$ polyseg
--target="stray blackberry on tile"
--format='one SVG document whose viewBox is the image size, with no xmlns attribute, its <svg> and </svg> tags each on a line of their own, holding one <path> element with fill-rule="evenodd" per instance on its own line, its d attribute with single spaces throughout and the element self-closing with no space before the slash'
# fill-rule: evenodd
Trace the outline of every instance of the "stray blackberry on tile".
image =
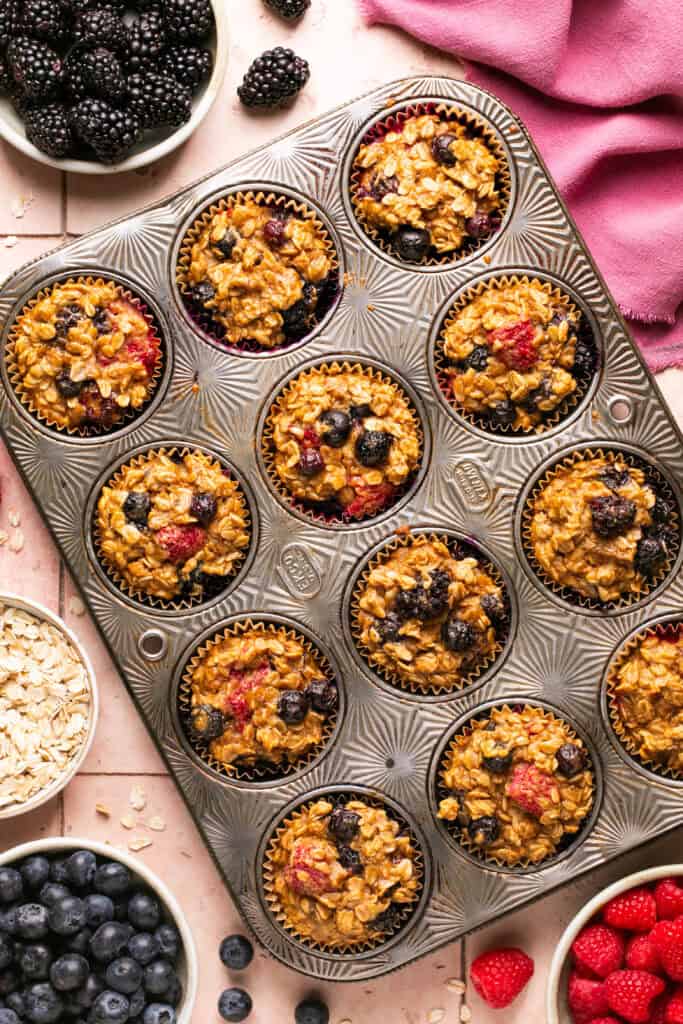
<svg viewBox="0 0 683 1024">
<path fill-rule="evenodd" d="M 278 47 L 264 53 L 251 64 L 237 92 L 242 103 L 247 107 L 277 107 L 297 95 L 307 82 L 310 76 L 310 67 L 304 59 L 296 56 L 291 49 Z"/>
<path fill-rule="evenodd" d="M 264 0 L 267 7 L 284 19 L 290 21 L 295 21 L 301 18 L 310 7 L 311 0 Z"/>
</svg>

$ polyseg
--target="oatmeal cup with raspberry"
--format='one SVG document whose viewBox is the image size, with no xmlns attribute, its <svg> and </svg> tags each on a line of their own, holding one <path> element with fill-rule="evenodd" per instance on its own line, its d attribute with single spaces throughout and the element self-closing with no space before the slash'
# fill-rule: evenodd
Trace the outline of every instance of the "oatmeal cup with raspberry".
<svg viewBox="0 0 683 1024">
<path fill-rule="evenodd" d="M 155 390 L 162 364 L 161 342 L 152 318 L 140 301 L 114 282 L 90 278 L 78 278 L 48 287 L 26 306 L 11 329 L 6 355 L 10 379 L 23 403 L 48 425 L 85 435 L 101 433 L 120 425 L 147 404 Z"/>
<path fill-rule="evenodd" d="M 101 563 L 107 572 L 124 591 L 139 599 L 152 599 L 155 603 L 185 606 L 207 600 L 221 592 L 238 572 L 247 554 L 251 533 L 250 515 L 245 496 L 238 482 L 215 458 L 196 450 L 173 449 L 147 452 L 124 464 L 101 490 L 95 514 L 95 547 Z"/>
<path fill-rule="evenodd" d="M 454 738 L 443 759 L 438 780 L 439 803 L 438 816 L 467 849 L 508 866 L 536 864 L 555 854 L 580 831 L 593 806 L 595 785 L 589 754 L 583 742 L 568 724 L 542 708 L 502 706 L 473 719 Z"/>
<path fill-rule="evenodd" d="M 413 480 L 421 461 L 422 433 L 418 417 L 407 395 L 395 381 L 376 370 L 358 365 L 334 363 L 304 371 L 288 383 L 274 401 L 265 425 L 263 449 L 266 466 L 277 490 L 306 511 L 334 520 L 358 520 L 378 514 L 396 501 Z"/>
<path fill-rule="evenodd" d="M 295 937 L 323 948 L 342 951 L 378 945 L 400 928 L 419 897 L 422 873 L 420 854 L 412 837 L 384 807 L 358 798 L 336 800 L 323 798 L 309 804 L 291 814 L 276 830 L 266 850 L 264 880 L 267 901 L 278 922 Z"/>
<path fill-rule="evenodd" d="M 198 219 L 186 235 L 179 258 L 177 278 L 183 300 L 189 312 L 208 333 L 227 346 L 254 352 L 278 349 L 302 339 L 323 319 L 332 304 L 339 287 L 337 257 L 332 241 L 323 225 L 309 209 L 273 196 L 248 194 L 231 196 L 213 206 Z"/>
</svg>

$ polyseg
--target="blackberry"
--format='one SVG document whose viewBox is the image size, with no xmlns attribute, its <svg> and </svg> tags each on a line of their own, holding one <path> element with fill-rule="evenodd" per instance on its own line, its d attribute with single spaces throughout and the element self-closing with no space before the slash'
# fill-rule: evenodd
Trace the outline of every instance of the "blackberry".
<svg viewBox="0 0 683 1024">
<path fill-rule="evenodd" d="M 472 369 L 477 372 L 481 372 L 485 370 L 487 366 L 490 353 L 488 347 L 484 345 L 476 345 L 462 363 L 465 369 Z"/>
<path fill-rule="evenodd" d="M 627 469 L 618 469 L 615 465 L 611 464 L 603 469 L 599 476 L 600 480 L 612 491 L 616 491 L 627 484 L 631 478 Z"/>
<path fill-rule="evenodd" d="M 411 589 L 400 589 L 395 597 L 394 611 L 401 621 L 411 618 L 417 617 L 419 604 L 422 596 L 424 592 L 424 588 L 419 584 Z"/>
<path fill-rule="evenodd" d="M 292 50 L 280 47 L 264 52 L 264 53 L 251 64 L 237 92 L 242 103 L 248 107 L 274 107 L 280 105 L 297 94 L 307 82 L 310 76 L 309 64 L 302 58 L 296 56 Z"/>
<path fill-rule="evenodd" d="M 391 932 L 397 929 L 401 922 L 402 913 L 400 909 L 396 904 L 390 903 L 387 909 L 379 914 L 369 923 L 373 930 L 384 932 Z"/>
<path fill-rule="evenodd" d="M 92 46 L 102 46 L 114 51 L 124 53 L 128 48 L 128 34 L 125 24 L 113 8 L 109 6 L 100 6 L 85 11 L 79 16 L 74 27 L 73 34 L 76 42 L 82 42 Z"/>
<path fill-rule="evenodd" d="M 590 376 L 594 372 L 596 362 L 595 351 L 591 343 L 586 339 L 580 337 L 577 341 L 575 348 L 573 371 L 575 376 L 586 377 Z"/>
<path fill-rule="evenodd" d="M 7 51 L 8 64 L 14 80 L 24 95 L 34 99 L 48 99 L 58 91 L 63 74 L 62 63 L 57 53 L 45 43 L 25 36 L 18 36 L 10 42 Z"/>
<path fill-rule="evenodd" d="M 436 618 L 446 610 L 448 605 L 448 590 L 451 580 L 449 575 L 445 571 L 437 569 L 431 572 L 430 586 L 426 589 L 421 587 L 417 602 L 417 614 L 420 619 L 425 620 Z"/>
<path fill-rule="evenodd" d="M 356 813 L 348 810 L 342 806 L 338 806 L 331 813 L 328 822 L 328 831 L 338 841 L 348 844 L 358 834 L 360 827 L 360 816 Z"/>
<path fill-rule="evenodd" d="M 24 0 L 22 12 L 21 28 L 25 34 L 38 39 L 42 39 L 53 44 L 59 44 L 65 40 L 67 32 L 67 14 L 59 0 Z"/>
<path fill-rule="evenodd" d="M 209 34 L 213 26 L 213 13 L 210 0 L 166 0 L 164 11 L 167 33 L 170 40 L 180 42 L 202 40 Z"/>
<path fill-rule="evenodd" d="M 153 69 L 162 55 L 166 40 L 164 20 L 161 11 L 153 8 L 140 16 L 129 28 L 129 39 L 126 60 L 126 68 L 129 73 L 135 73 L 140 71 Z M 170 69 L 169 74 L 173 73 Z"/>
<path fill-rule="evenodd" d="M 660 567 L 666 557 L 668 552 L 666 542 L 661 538 L 655 535 L 643 537 L 639 542 L 637 548 L 635 562 L 636 567 L 644 576 L 652 576 Z"/>
<path fill-rule="evenodd" d="M 472 647 L 476 640 L 476 631 L 471 624 L 459 619 L 452 619 L 444 622 L 441 631 L 442 642 L 447 649 L 454 652 L 463 652 Z"/>
<path fill-rule="evenodd" d="M 311 0 L 264 0 L 265 4 L 278 15 L 286 20 L 292 21 L 297 20 L 303 16 L 310 6 Z"/>
<path fill-rule="evenodd" d="M 0 94 L 9 94 L 14 88 L 14 81 L 7 62 L 4 56 L 0 56 Z"/>
<path fill-rule="evenodd" d="M 161 126 L 178 127 L 191 117 L 192 99 L 190 90 L 168 75 L 148 73 L 133 75 L 128 80 L 128 108 L 138 118 L 143 129 Z"/>
<path fill-rule="evenodd" d="M 130 111 L 118 110 L 100 99 L 85 99 L 71 110 L 71 123 L 78 137 L 93 149 L 99 159 L 104 163 L 114 163 L 123 160 L 141 136 L 141 126 L 136 116 Z"/>
<path fill-rule="evenodd" d="M 179 82 L 194 91 L 198 88 L 203 81 L 209 78 L 212 70 L 213 60 L 211 52 L 205 48 L 189 46 L 178 46 L 166 49 L 159 59 L 158 65 L 160 71 L 173 77 Z"/>
<path fill-rule="evenodd" d="M 123 15 L 126 7 L 126 0 L 99 0 L 61 0 L 62 4 L 73 17 L 76 17 L 88 10 L 101 7 L 105 5 L 110 8 L 119 16 Z M 154 0 L 154 4 L 158 3 L 158 0 Z"/>
<path fill-rule="evenodd" d="M 0 49 L 4 49 L 8 44 L 10 40 L 16 33 L 19 27 L 20 21 L 20 7 L 19 0 L 0 0 Z"/>
<path fill-rule="evenodd" d="M 362 874 L 364 869 L 362 860 L 359 853 L 349 846 L 339 846 L 338 858 L 342 867 L 354 874 Z"/>
<path fill-rule="evenodd" d="M 590 503 L 593 529 L 600 537 L 609 538 L 620 534 L 633 525 L 636 514 L 636 504 L 632 501 L 615 495 L 593 498 Z"/>
<path fill-rule="evenodd" d="M 111 51 L 103 47 L 98 47 L 84 53 L 77 49 L 66 58 L 64 71 L 66 88 L 76 103 L 88 97 L 111 101 L 115 103 L 122 99 L 126 90 L 126 83 L 120 63 Z"/>
<path fill-rule="evenodd" d="M 71 152 L 74 142 L 67 109 L 63 104 L 54 103 L 27 112 L 25 120 L 25 129 L 27 138 L 35 147 L 53 158 L 65 157 Z"/>
<path fill-rule="evenodd" d="M 398 615 L 394 612 L 388 612 L 384 618 L 376 619 L 374 623 L 374 627 L 379 636 L 382 643 L 395 642 L 399 639 L 402 622 Z"/>
<path fill-rule="evenodd" d="M 490 421 L 492 426 L 497 427 L 503 427 L 512 425 L 516 418 L 516 411 L 512 402 L 507 398 L 496 403 L 490 411 Z"/>
</svg>

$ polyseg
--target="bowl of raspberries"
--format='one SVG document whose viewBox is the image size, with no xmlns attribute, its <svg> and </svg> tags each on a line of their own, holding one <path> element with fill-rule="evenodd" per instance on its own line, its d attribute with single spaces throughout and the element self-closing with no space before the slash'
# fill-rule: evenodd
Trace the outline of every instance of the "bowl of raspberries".
<svg viewBox="0 0 683 1024">
<path fill-rule="evenodd" d="M 63 1021 L 93 1024 L 190 1024 L 197 985 L 197 957 L 190 930 L 182 911 L 164 884 L 143 863 L 105 844 L 75 839 L 51 838 L 25 844 L 0 855 L 0 1024 L 52 1024 Z"/>
<path fill-rule="evenodd" d="M 226 19 L 223 0 L 0 0 L 0 135 L 17 148 L 38 161 L 66 171 L 101 174 L 137 169 L 162 157 L 184 142 L 205 117 L 222 85 L 227 61 Z"/>
<path fill-rule="evenodd" d="M 548 980 L 546 1015 L 549 1024 L 683 1024 L 683 864 L 662 866 L 637 872 L 608 887 L 591 900 L 571 922 L 562 936 L 553 957 Z"/>
</svg>

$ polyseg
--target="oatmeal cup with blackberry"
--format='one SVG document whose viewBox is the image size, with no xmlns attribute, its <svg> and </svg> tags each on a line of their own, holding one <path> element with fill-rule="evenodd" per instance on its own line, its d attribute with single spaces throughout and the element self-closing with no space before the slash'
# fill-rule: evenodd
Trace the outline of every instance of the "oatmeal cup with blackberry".
<svg viewBox="0 0 683 1024">
<path fill-rule="evenodd" d="M 105 569 L 122 589 L 134 596 L 172 603 L 194 604 L 219 594 L 237 573 L 246 556 L 250 541 L 250 517 L 245 497 L 239 484 L 217 460 L 199 451 L 173 449 L 148 452 L 123 465 L 102 490 L 97 505 L 95 520 L 96 550 Z"/>
<path fill-rule="evenodd" d="M 178 283 L 187 306 L 200 322 L 224 344 L 249 351 L 277 349 L 305 337 L 323 317 L 332 304 L 337 285 L 337 262 L 333 245 L 321 222 L 309 211 L 270 197 L 248 195 L 229 197 L 205 213 L 188 232 L 182 248 L 178 269 Z"/>
<path fill-rule="evenodd" d="M 295 936 L 328 949 L 350 949 L 381 943 L 400 927 L 419 895 L 422 874 L 417 851 L 411 838 L 383 807 L 355 798 L 333 803 L 331 799 L 320 799 L 291 814 L 277 829 L 266 851 L 265 868 L 265 886 L 268 902 L 278 921 Z"/>
<path fill-rule="evenodd" d="M 378 236 L 404 261 L 419 263 L 448 259 L 481 241 L 499 228 L 506 202 L 502 184 L 504 161 L 493 140 L 478 127 L 452 112 L 420 113 L 394 119 L 388 130 L 374 133 L 361 145 L 354 161 L 352 199 L 358 219 L 371 236 Z"/>
<path fill-rule="evenodd" d="M 417 415 L 404 391 L 397 383 L 375 370 L 345 363 L 319 366 L 304 372 L 287 384 L 274 403 L 266 423 L 265 452 L 266 464 L 279 491 L 311 511 L 346 520 L 359 519 L 374 515 L 391 505 L 412 481 L 421 460 L 421 430 Z"/>
<path fill-rule="evenodd" d="M 229 629 L 206 645 L 192 660 L 185 675 L 190 695 L 188 722 L 190 740 L 196 745 L 207 750 L 214 762 L 225 768 L 265 765 L 273 769 L 295 764 L 323 743 L 335 718 L 339 697 L 336 681 L 330 678 L 323 660 L 303 637 L 286 628 L 249 623 L 239 630 Z"/>
<path fill-rule="evenodd" d="M 493 568 L 468 551 L 435 536 L 417 535 L 381 554 L 364 574 L 355 595 L 352 614 L 354 637 L 369 663 L 389 679 L 416 690 L 437 692 L 462 688 L 496 658 L 507 634 L 509 619 L 507 595 Z"/>
<path fill-rule="evenodd" d="M 594 780 L 587 749 L 568 724 L 544 709 L 528 706 L 521 709 L 503 706 L 471 721 L 466 729 L 455 737 L 444 758 L 439 778 L 439 789 L 443 796 L 439 803 L 438 817 L 452 826 L 460 841 L 469 849 L 508 866 L 538 863 L 553 855 L 577 834 L 592 809 L 594 797 Z"/>
<path fill-rule="evenodd" d="M 443 374 L 449 399 L 464 414 L 488 428 L 527 432 L 538 430 L 577 400 L 585 390 L 595 369 L 596 357 L 594 346 L 585 333 L 582 314 L 560 290 L 536 279 L 506 280 L 488 283 L 451 313 L 442 332 L 441 342 L 445 365 Z"/>
<path fill-rule="evenodd" d="M 21 400 L 45 422 L 58 428 L 84 434 L 99 433 L 116 427 L 146 404 L 154 392 L 162 363 L 161 343 L 151 317 L 138 300 L 116 283 L 99 279 L 79 278 L 47 287 L 26 306 L 11 329 L 7 353 L 10 378 Z"/>
</svg>

